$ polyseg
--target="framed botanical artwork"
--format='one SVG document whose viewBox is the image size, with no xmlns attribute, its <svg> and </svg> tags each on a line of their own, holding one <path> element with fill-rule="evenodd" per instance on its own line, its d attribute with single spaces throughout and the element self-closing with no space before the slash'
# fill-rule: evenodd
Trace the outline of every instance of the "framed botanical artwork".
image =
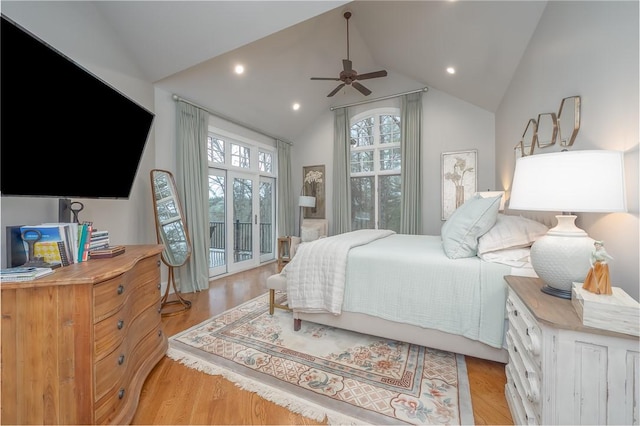
<svg viewBox="0 0 640 426">
<path fill-rule="evenodd" d="M 314 166 L 303 166 L 303 195 L 308 196 L 315 197 L 315 207 L 303 207 L 303 218 L 316 219 L 325 219 L 325 186 L 326 178 L 324 165 L 318 165 Z"/>
<path fill-rule="evenodd" d="M 442 208 L 442 220 L 447 220 L 455 210 L 467 200 L 474 195 L 477 190 L 477 150 L 466 150 L 468 151 L 445 152 L 441 154 Z"/>
</svg>

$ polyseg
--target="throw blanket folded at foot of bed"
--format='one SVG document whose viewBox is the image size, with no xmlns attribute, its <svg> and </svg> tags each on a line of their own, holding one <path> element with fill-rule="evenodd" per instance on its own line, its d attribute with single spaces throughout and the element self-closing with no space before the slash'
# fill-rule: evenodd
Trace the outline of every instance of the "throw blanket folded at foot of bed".
<svg viewBox="0 0 640 426">
<path fill-rule="evenodd" d="M 341 314 L 346 276 L 347 256 L 351 248 L 363 245 L 396 233 L 390 230 L 373 230 L 367 229 L 354 231 L 326 238 L 320 239 L 301 245 L 292 259 L 281 272 L 287 277 L 287 295 L 289 307 L 301 312 L 314 313 L 322 312 L 324 313 Z"/>
</svg>

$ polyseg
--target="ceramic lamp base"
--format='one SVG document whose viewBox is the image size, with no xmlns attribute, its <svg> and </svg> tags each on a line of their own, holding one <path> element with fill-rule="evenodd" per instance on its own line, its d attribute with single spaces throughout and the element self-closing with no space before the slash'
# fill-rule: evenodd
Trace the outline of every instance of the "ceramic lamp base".
<svg viewBox="0 0 640 426">
<path fill-rule="evenodd" d="M 546 284 L 542 291 L 553 296 L 571 299 L 572 282 L 583 282 L 590 267 L 590 257 L 594 247 L 594 240 L 589 237 L 586 232 L 575 226 L 576 215 L 557 215 L 558 225 L 550 230 L 547 234 L 539 239 L 532 245 L 530 255 L 533 268 L 536 273 Z"/>
</svg>

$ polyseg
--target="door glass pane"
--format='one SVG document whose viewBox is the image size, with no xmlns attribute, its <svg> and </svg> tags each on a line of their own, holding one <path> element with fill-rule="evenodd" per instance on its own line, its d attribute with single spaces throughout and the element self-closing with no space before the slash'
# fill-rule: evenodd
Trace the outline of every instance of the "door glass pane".
<svg viewBox="0 0 640 426">
<path fill-rule="evenodd" d="M 352 215 L 352 230 L 365 229 L 375 229 L 374 182 L 374 176 L 367 177 L 351 177 Z"/>
<path fill-rule="evenodd" d="M 239 262 L 251 259 L 253 258 L 252 237 L 252 219 L 253 215 L 252 194 L 253 181 L 249 179 L 238 178 L 234 178 L 232 187 L 233 195 L 233 225 L 234 233 L 233 238 L 234 262 Z"/>
<path fill-rule="evenodd" d="M 379 177 L 379 229 L 390 229 L 399 232 L 400 228 L 401 180 L 400 175 L 383 175 Z"/>
<path fill-rule="evenodd" d="M 225 242 L 226 242 L 225 221 L 225 176 L 217 176 L 209 175 L 209 221 L 210 245 L 209 268 L 216 268 L 226 265 Z"/>
<path fill-rule="evenodd" d="M 274 242 L 273 238 L 274 234 L 274 205 L 273 201 L 274 197 L 273 185 L 272 181 L 260 181 L 259 189 L 260 223 L 260 255 L 273 254 L 274 250 Z"/>
</svg>

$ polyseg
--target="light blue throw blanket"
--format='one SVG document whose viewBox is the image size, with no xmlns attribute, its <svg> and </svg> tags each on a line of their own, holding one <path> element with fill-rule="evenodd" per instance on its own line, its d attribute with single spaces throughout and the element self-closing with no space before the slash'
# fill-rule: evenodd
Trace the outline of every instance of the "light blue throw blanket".
<svg viewBox="0 0 640 426">
<path fill-rule="evenodd" d="M 503 345 L 504 326 L 507 289 L 503 277 L 511 272 L 511 268 L 505 265 L 483 261 L 477 257 L 450 260 L 444 253 L 441 238 L 436 236 L 394 234 L 351 249 L 348 256 L 343 311 L 357 312 L 463 336 L 500 349 Z"/>
</svg>

